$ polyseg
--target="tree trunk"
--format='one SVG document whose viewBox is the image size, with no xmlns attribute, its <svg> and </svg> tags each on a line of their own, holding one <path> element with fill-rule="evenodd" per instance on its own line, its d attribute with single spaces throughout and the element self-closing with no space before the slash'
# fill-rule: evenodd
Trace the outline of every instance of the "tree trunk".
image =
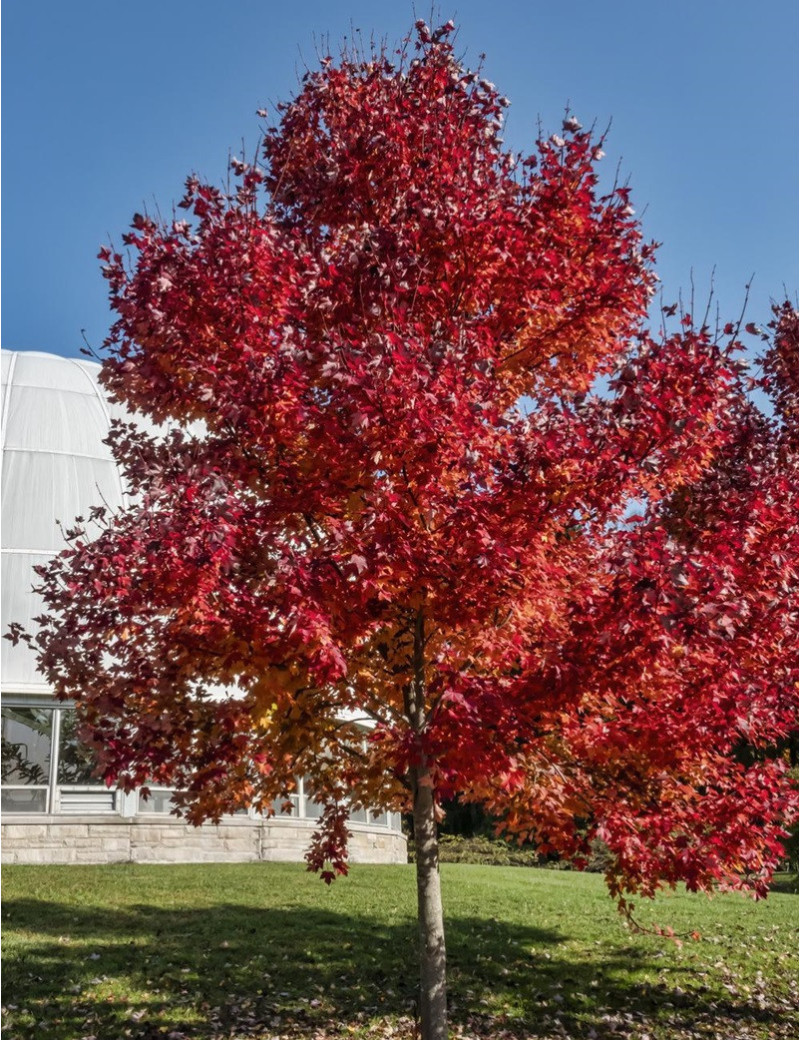
<svg viewBox="0 0 800 1040">
<path fill-rule="evenodd" d="M 424 763 L 412 770 L 414 805 L 414 835 L 416 851 L 420 969 L 420 998 L 419 1009 L 422 1040 L 446 1040 L 448 1034 L 446 995 L 446 956 L 438 855 L 438 837 L 434 809 L 434 796 L 430 772 Z"/>
</svg>

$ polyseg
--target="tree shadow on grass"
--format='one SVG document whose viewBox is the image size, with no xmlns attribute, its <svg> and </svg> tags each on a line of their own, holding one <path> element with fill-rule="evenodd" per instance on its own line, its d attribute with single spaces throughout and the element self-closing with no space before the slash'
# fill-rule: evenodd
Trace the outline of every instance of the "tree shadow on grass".
<svg viewBox="0 0 800 1040">
<path fill-rule="evenodd" d="M 50 1040 L 85 1040 L 236 1037 L 306 1036 L 321 1028 L 327 1037 L 390 1015 L 413 1015 L 416 986 L 416 921 L 406 917 L 390 923 L 321 908 L 264 908 L 230 903 L 195 909 L 165 909 L 144 905 L 101 909 L 28 898 L 4 903 L 7 924 L 30 939 L 6 954 L 4 997 L 11 1040 L 46 1037 Z M 690 969 L 665 966 L 656 949 L 636 945 L 601 951 L 587 961 L 570 954 L 560 932 L 505 923 L 489 916 L 447 919 L 452 1021 L 463 1023 L 471 1035 L 577 1038 L 635 1036 L 656 1022 L 666 1035 L 795 1037 L 791 1009 L 732 995 L 723 999 L 706 987 L 702 976 L 686 984 Z M 646 971 L 661 973 L 656 986 L 636 981 Z M 670 973 L 680 971 L 683 988 L 669 983 Z"/>
</svg>

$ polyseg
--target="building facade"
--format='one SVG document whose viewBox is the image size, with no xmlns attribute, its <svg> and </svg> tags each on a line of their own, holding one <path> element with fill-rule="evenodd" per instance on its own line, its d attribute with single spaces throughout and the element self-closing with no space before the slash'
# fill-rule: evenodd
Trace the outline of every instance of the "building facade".
<svg viewBox="0 0 800 1040">
<path fill-rule="evenodd" d="M 301 860 L 321 809 L 308 797 L 301 777 L 291 798 L 291 811 L 268 818 L 249 811 L 195 829 L 171 814 L 172 790 L 152 786 L 150 799 L 107 788 L 95 777 L 92 753 L 77 739 L 75 710 L 70 704 L 57 702 L 37 671 L 34 652 L 23 642 L 14 647 L 3 638 L 0 680 L 2 695 L 2 856 L 4 862 L 49 863 Z M 35 565 L 45 563 L 66 546 L 62 530 L 96 504 L 116 508 L 126 504 L 126 490 L 105 441 L 112 418 L 130 419 L 123 409 L 107 400 L 98 382 L 99 364 L 41 353 L 2 351 L 2 630 L 15 621 L 32 632 L 43 605 L 31 588 L 36 584 Z M 406 862 L 406 843 L 397 813 L 352 813 L 350 855 L 353 862 Z"/>
</svg>

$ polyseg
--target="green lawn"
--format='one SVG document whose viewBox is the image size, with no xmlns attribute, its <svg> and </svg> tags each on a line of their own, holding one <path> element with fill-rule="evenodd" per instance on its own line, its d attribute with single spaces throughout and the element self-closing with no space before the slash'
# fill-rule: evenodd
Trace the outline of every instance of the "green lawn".
<svg viewBox="0 0 800 1040">
<path fill-rule="evenodd" d="M 104 867 L 6 867 L 3 872 L 4 1013 L 6 1039 L 75 1040 L 308 1037 L 412 1037 L 415 982 L 415 888 L 413 866 L 357 867 L 328 889 L 299 864 L 153 866 L 123 865 Z M 731 895 L 713 899 L 674 892 L 640 907 L 639 919 L 702 935 L 683 944 L 627 931 L 598 876 L 529 868 L 443 865 L 453 1031 L 456 1036 L 499 1037 L 637 1038 L 649 1040 L 696 1036 L 725 1038 L 796 1038 L 797 896 L 778 892 L 762 903 Z"/>
</svg>

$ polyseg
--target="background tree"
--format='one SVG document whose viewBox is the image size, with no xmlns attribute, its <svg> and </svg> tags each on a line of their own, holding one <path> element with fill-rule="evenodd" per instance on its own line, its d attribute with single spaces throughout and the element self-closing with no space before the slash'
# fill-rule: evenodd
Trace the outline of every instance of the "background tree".
<svg viewBox="0 0 800 1040">
<path fill-rule="evenodd" d="M 655 279 L 625 187 L 597 188 L 601 146 L 572 116 L 525 159 L 505 152 L 500 135 L 505 98 L 453 56 L 451 22 L 433 32 L 421 22 L 400 52 L 325 58 L 265 135 L 261 165 L 233 160 L 238 186 L 228 193 L 189 177 L 181 219 L 166 225 L 138 214 L 124 240 L 134 260 L 102 250 L 115 321 L 101 378 L 113 398 L 173 429 L 150 437 L 128 424 L 113 428 L 111 446 L 136 498 L 114 517 L 93 511 L 98 530 L 75 529 L 71 547 L 41 573 L 47 612 L 36 637 L 41 667 L 58 695 L 74 699 L 110 784 L 174 784 L 179 808 L 194 824 L 249 805 L 267 811 L 306 773 L 324 812 L 308 860 L 328 880 L 346 870 L 347 805 L 413 810 L 417 848 L 423 1036 L 446 1036 L 445 953 L 437 859 L 436 808 L 446 798 L 485 804 L 513 835 L 579 860 L 598 836 L 609 848 L 608 884 L 619 899 L 682 879 L 693 889 L 725 885 L 766 891 L 792 798 L 780 758 L 741 764 L 732 753 L 741 736 L 766 748 L 792 725 L 789 524 L 794 496 L 789 440 L 747 400 L 734 328 L 716 336 L 684 315 L 681 332 L 655 339 L 643 329 Z M 765 367 L 767 385 L 782 388 L 787 357 L 782 326 Z M 592 393 L 603 376 L 609 393 Z"/>
</svg>

